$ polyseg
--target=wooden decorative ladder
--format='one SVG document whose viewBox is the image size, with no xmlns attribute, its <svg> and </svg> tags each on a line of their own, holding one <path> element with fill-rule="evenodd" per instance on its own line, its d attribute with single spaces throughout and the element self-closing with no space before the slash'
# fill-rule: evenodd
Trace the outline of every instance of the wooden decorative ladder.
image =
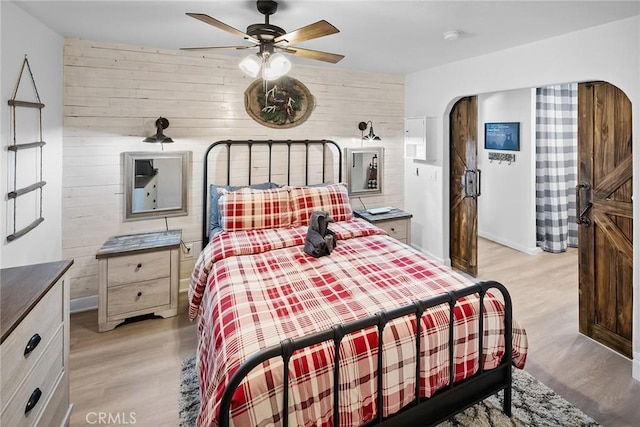
<svg viewBox="0 0 640 427">
<path fill-rule="evenodd" d="M 11 107 L 13 143 L 6 148 L 13 154 L 13 191 L 8 192 L 8 199 L 13 201 L 13 233 L 7 236 L 7 241 L 10 242 L 28 233 L 44 221 L 42 213 L 42 194 L 43 188 L 46 183 L 42 178 L 43 150 L 44 142 L 42 136 L 42 110 L 45 106 L 41 101 L 31 69 L 30 65 L 26 56 L 25 56 L 12 98 L 7 102 Z M 20 151 L 39 148 L 39 172 L 36 176 L 37 182 L 22 188 L 17 188 L 18 154 Z M 39 137 L 38 141 L 17 144 L 17 108 L 25 108 L 38 109 Z M 17 230 L 17 208 L 18 198 L 34 191 L 39 191 L 39 197 L 36 204 L 39 208 L 39 216 L 27 226 Z M 24 73 L 25 66 L 29 73 L 37 101 L 35 102 L 17 100 L 18 89 Z"/>
</svg>

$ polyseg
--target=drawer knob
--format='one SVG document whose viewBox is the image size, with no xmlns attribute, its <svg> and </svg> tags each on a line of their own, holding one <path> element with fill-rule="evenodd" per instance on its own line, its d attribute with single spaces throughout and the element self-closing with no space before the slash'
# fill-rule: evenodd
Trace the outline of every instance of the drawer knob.
<svg viewBox="0 0 640 427">
<path fill-rule="evenodd" d="M 389 229 L 393 232 L 395 232 L 395 228 L 393 227 L 392 227 Z"/>
<path fill-rule="evenodd" d="M 137 294 L 137 297 L 141 297 L 142 296 L 142 292 L 140 290 Z"/>
<path fill-rule="evenodd" d="M 138 263 L 136 267 L 136 271 L 142 268 L 142 264 L 140 263 Z"/>
<path fill-rule="evenodd" d="M 29 340 L 24 350 L 24 356 L 26 356 L 30 353 L 37 347 L 41 340 L 40 334 L 35 333 Z"/>
<path fill-rule="evenodd" d="M 39 400 L 42 394 L 41 390 L 37 387 L 32 393 L 27 403 L 24 411 L 25 415 L 29 412 L 35 407 Z"/>
</svg>

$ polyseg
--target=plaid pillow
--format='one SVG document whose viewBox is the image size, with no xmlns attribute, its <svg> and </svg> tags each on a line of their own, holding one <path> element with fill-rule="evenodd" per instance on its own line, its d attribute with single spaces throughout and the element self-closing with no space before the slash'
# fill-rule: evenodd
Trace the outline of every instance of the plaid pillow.
<svg viewBox="0 0 640 427">
<path fill-rule="evenodd" d="M 217 190 L 219 187 L 229 191 L 234 191 L 248 187 L 254 189 L 265 189 L 280 188 L 279 184 L 268 182 L 243 186 L 228 186 L 211 184 L 210 189 L 210 202 L 209 239 L 211 239 L 214 234 L 222 230 L 220 223 L 220 215 L 218 207 L 218 201 L 220 196 Z"/>
<path fill-rule="evenodd" d="M 352 218 L 352 209 L 349 200 L 346 184 L 340 183 L 319 187 L 289 187 L 291 191 L 291 198 L 292 220 L 294 226 L 307 225 L 313 211 L 326 211 L 334 221 L 344 221 Z"/>
<path fill-rule="evenodd" d="M 228 191 L 218 187 L 219 198 L 218 203 L 220 215 L 220 224 L 223 229 L 228 231 L 251 230 L 270 228 L 279 228 L 291 226 L 292 215 L 290 210 L 289 189 L 283 188 L 260 190 L 245 188 L 235 191 Z"/>
</svg>

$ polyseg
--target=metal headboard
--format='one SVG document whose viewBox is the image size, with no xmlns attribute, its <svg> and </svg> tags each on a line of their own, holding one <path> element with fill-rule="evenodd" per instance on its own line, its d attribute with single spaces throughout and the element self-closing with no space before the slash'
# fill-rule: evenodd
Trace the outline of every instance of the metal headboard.
<svg viewBox="0 0 640 427">
<path fill-rule="evenodd" d="M 231 153 L 232 147 L 248 147 L 248 155 L 245 161 L 248 175 L 247 185 L 252 184 L 252 172 L 254 164 L 253 147 L 266 147 L 268 155 L 267 164 L 268 169 L 267 173 L 269 182 L 272 180 L 272 175 L 276 172 L 281 175 L 282 171 L 274 171 L 272 166 L 274 162 L 273 153 L 273 147 L 286 147 L 286 185 L 291 185 L 292 147 L 304 147 L 304 165 L 295 164 L 296 168 L 304 168 L 305 176 L 303 185 L 309 185 L 309 151 L 311 147 L 320 147 L 322 151 L 322 182 L 326 182 L 327 167 L 331 166 L 335 171 L 335 165 L 327 165 L 327 150 L 337 155 L 338 165 L 338 182 L 342 182 L 342 151 L 338 144 L 330 140 L 224 140 L 215 142 L 209 146 L 205 152 L 203 169 L 204 173 L 203 179 L 202 220 L 202 248 L 208 243 L 208 229 L 209 219 L 207 213 L 209 197 L 209 155 L 217 148 L 224 148 L 226 155 L 226 181 L 224 185 L 231 185 Z"/>
</svg>

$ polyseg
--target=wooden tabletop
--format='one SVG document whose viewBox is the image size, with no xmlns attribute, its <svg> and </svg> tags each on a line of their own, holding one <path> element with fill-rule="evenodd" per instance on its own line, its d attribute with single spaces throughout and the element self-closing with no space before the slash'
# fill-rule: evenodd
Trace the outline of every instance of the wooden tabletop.
<svg viewBox="0 0 640 427">
<path fill-rule="evenodd" d="M 144 233 L 124 235 L 110 237 L 98 251 L 96 254 L 96 259 L 127 255 L 134 253 L 139 253 L 156 251 L 160 249 L 171 249 L 179 247 L 181 240 L 181 230 L 168 230 L 168 231 Z"/>
<path fill-rule="evenodd" d="M 32 309 L 73 264 L 73 260 L 62 261 L 7 268 L 0 270 L 0 320 L 1 342 L 3 342 Z"/>
</svg>

